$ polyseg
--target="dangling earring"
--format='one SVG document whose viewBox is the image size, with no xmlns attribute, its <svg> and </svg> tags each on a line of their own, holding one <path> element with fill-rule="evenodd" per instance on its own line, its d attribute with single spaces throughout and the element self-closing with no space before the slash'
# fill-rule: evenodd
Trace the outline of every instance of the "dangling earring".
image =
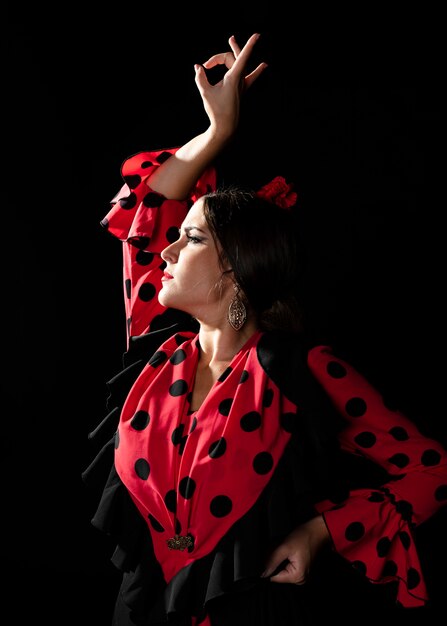
<svg viewBox="0 0 447 626">
<path fill-rule="evenodd" d="M 229 323 L 234 330 L 239 331 L 245 323 L 247 317 L 247 313 L 245 305 L 239 297 L 239 288 L 235 285 L 236 294 L 234 296 L 229 305 L 227 317 Z"/>
</svg>

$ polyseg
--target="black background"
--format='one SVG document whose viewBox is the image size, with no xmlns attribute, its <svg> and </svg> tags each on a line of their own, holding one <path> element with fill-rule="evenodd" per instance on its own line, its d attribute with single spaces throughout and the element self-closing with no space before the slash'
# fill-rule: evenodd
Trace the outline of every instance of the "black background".
<svg viewBox="0 0 447 626">
<path fill-rule="evenodd" d="M 137 151 L 179 145 L 206 127 L 206 118 L 195 83 L 193 65 L 226 48 L 229 35 L 235 34 L 241 45 L 253 31 L 262 33 L 253 61 L 267 60 L 269 68 L 244 98 L 240 137 L 221 161 L 222 179 L 260 186 L 279 173 L 294 181 L 299 197 L 301 236 L 308 260 L 306 307 L 317 337 L 338 347 L 427 434 L 447 442 L 444 390 L 444 200 L 442 87 L 437 14 L 391 14 L 377 7 L 374 14 L 317 10 L 313 16 L 277 1 L 211 7 L 199 3 L 159 6 L 127 2 L 122 6 L 13 4 L 6 11 L 3 99 L 6 172 L 3 181 L 4 323 L 3 418 L 4 506 L 4 566 L 8 580 L 5 602 L 15 613 L 15 622 L 108 624 L 118 577 L 108 561 L 109 545 L 89 524 L 94 506 L 79 477 L 90 457 L 86 435 L 105 413 L 106 381 L 119 369 L 125 345 L 120 246 L 99 225 L 121 183 L 120 164 Z M 434 607 L 423 611 L 424 624 L 442 611 L 447 588 L 445 515 L 429 522 L 420 537 Z"/>
</svg>

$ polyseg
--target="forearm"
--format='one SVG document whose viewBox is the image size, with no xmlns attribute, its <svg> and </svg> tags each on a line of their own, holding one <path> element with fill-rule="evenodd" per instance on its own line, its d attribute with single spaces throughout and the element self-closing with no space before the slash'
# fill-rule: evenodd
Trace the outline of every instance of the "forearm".
<svg viewBox="0 0 447 626">
<path fill-rule="evenodd" d="M 230 140 L 232 136 L 231 131 L 218 130 L 210 125 L 206 131 L 196 136 L 181 147 L 170 157 L 156 169 L 146 182 L 149 187 L 169 199 L 181 200 L 185 199 L 201 175 L 213 162 Z"/>
<path fill-rule="evenodd" d="M 193 137 L 166 160 L 145 180 L 148 186 L 169 200 L 184 200 L 192 190 L 197 180 L 212 163 L 234 135 L 239 124 L 240 100 L 242 93 L 250 87 L 267 66 L 263 61 L 252 71 L 246 74 L 246 65 L 259 35 L 254 33 L 241 50 L 233 35 L 229 40 L 231 51 L 215 54 L 201 65 L 195 64 L 195 79 L 209 123 L 207 130 Z M 227 70 L 223 79 L 215 84 L 210 84 L 206 75 L 206 71 L 218 66 L 225 66 Z"/>
</svg>

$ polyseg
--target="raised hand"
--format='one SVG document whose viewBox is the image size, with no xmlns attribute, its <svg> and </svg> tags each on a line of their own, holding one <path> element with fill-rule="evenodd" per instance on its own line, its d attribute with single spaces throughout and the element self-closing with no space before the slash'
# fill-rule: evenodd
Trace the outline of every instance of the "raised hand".
<svg viewBox="0 0 447 626">
<path fill-rule="evenodd" d="M 253 34 L 241 49 L 232 35 L 229 39 L 230 51 L 216 54 L 212 56 L 202 65 L 195 65 L 196 76 L 195 80 L 213 131 L 225 135 L 232 134 L 239 123 L 240 103 L 241 96 L 254 82 L 267 67 L 267 63 L 261 62 L 253 71 L 246 73 L 246 68 L 254 47 L 260 36 L 259 34 Z M 207 79 L 206 70 L 220 65 L 225 66 L 227 70 L 222 79 L 212 86 Z"/>
</svg>

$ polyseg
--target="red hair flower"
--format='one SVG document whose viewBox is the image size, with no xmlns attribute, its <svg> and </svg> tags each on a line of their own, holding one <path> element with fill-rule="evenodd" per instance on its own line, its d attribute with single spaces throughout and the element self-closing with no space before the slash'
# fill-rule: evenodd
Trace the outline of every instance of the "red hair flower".
<svg viewBox="0 0 447 626">
<path fill-rule="evenodd" d="M 288 209 L 296 203 L 297 199 L 297 192 L 292 191 L 293 185 L 287 183 L 283 177 L 277 176 L 270 182 L 263 186 L 260 190 L 256 192 L 257 196 L 275 204 L 281 208 Z"/>
</svg>

